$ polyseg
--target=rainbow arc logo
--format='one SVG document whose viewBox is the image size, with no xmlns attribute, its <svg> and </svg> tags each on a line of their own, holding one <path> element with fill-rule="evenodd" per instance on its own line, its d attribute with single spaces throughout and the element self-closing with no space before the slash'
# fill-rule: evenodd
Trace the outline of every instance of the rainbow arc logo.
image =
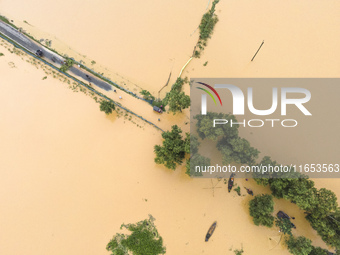
<svg viewBox="0 0 340 255">
<path fill-rule="evenodd" d="M 218 98 L 221 105 L 222 107 L 222 102 L 220 97 L 216 90 L 211 86 L 205 83 L 201 82 L 197 82 L 197 83 L 202 85 L 210 89 L 217 97 Z M 200 87 L 195 87 L 198 89 L 205 91 L 213 100 L 215 104 L 216 106 L 217 104 L 217 103 L 212 93 L 208 90 Z"/>
</svg>

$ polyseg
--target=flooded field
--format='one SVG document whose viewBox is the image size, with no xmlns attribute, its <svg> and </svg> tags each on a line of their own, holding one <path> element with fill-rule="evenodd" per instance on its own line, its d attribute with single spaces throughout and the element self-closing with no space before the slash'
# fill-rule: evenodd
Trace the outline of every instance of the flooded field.
<svg viewBox="0 0 340 255">
<path fill-rule="evenodd" d="M 0 97 L 0 175 L 0 229 L 0 254 L 108 254 L 105 248 L 112 235 L 118 232 L 121 224 L 140 221 L 151 214 L 156 218 L 156 225 L 167 247 L 167 254 L 234 254 L 231 250 L 243 248 L 246 254 L 290 254 L 279 242 L 280 235 L 276 228 L 255 227 L 249 215 L 247 204 L 251 197 L 237 196 L 236 192 L 228 193 L 226 185 L 216 180 L 192 180 L 184 175 L 184 165 L 173 172 L 153 163 L 153 145 L 161 143 L 161 133 L 147 124 L 141 128 L 122 117 L 112 116 L 106 117 L 94 100 L 81 93 L 74 93 L 64 84 L 49 77 L 42 81 L 45 73 L 0 47 L 5 56 L 0 57 L 1 92 Z M 138 90 L 132 83 L 149 90 L 156 96 L 172 71 L 171 83 L 190 56 L 198 36 L 196 29 L 209 1 L 173 1 L 166 3 L 155 1 L 106 1 L 94 2 L 77 0 L 58 2 L 50 0 L 37 1 L 1 0 L 0 12 L 38 38 L 52 38 L 52 47 L 84 61 L 90 66 L 93 59 L 97 62 L 93 68 Z M 340 64 L 339 3 L 334 1 L 260 1 L 220 1 L 216 9 L 220 20 L 202 57 L 191 62 L 183 74 L 189 77 L 339 77 Z M 276 210 L 284 208 L 287 213 L 296 217 L 296 234 L 312 238 L 313 244 L 327 248 L 311 228 L 295 205 L 282 200 L 276 202 Z M 271 148 L 257 138 L 262 134 L 243 133 L 252 145 L 281 162 L 292 160 L 294 155 L 288 154 L 287 141 L 278 148 Z M 165 116 L 161 127 L 168 130 L 172 123 L 178 122 L 187 132 L 190 125 L 184 125 L 188 115 L 187 111 L 177 117 Z M 339 180 L 317 179 L 315 185 L 333 190 L 340 197 Z M 251 181 L 236 180 L 245 193 L 244 186 L 252 188 L 255 194 L 270 192 Z M 205 233 L 214 220 L 219 223 L 209 243 L 204 242 Z M 263 39 L 265 43 L 254 62 L 249 62 Z M 311 136 L 311 144 L 318 144 L 321 135 Z M 308 131 L 313 133 L 313 125 Z M 217 185 L 213 193 L 212 185 Z"/>
</svg>

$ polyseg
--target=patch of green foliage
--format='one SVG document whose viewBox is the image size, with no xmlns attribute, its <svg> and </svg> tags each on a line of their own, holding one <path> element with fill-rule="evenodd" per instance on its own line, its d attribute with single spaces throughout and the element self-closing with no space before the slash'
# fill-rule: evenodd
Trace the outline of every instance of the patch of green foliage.
<svg viewBox="0 0 340 255">
<path fill-rule="evenodd" d="M 0 56 L 4 56 L 4 54 L 2 53 L 0 53 Z"/>
<path fill-rule="evenodd" d="M 67 72 L 70 67 L 76 62 L 71 58 L 66 57 L 66 59 L 63 64 L 60 68 L 60 71 L 65 72 Z"/>
<path fill-rule="evenodd" d="M 41 79 L 43 80 L 47 79 L 47 76 L 45 76 Z"/>
<path fill-rule="evenodd" d="M 249 142 L 245 139 L 239 137 L 238 130 L 238 126 L 234 125 L 232 127 L 225 125 L 220 125 L 217 127 L 213 128 L 213 119 L 225 119 L 229 121 L 237 122 L 236 118 L 232 115 L 221 113 L 209 112 L 205 115 L 201 115 L 199 114 L 193 117 L 197 120 L 196 126 L 198 135 L 202 139 L 208 138 L 213 141 L 218 141 L 217 146 L 218 150 L 222 153 L 223 163 L 227 165 L 231 163 L 247 164 L 250 165 L 255 164 L 255 159 L 258 157 L 259 151 L 252 147 L 251 147 Z"/>
<path fill-rule="evenodd" d="M 306 215 L 306 219 L 310 222 L 311 226 L 315 229 L 324 241 L 333 248 L 340 249 L 340 209 L 338 206 L 337 198 L 334 192 L 324 188 L 318 189 L 315 187 L 314 182 L 307 177 L 297 172 L 284 173 L 286 178 L 280 178 L 282 173 L 276 173 L 266 174 L 264 179 L 262 174 L 254 176 L 257 183 L 265 186 L 269 185 L 273 196 L 277 198 L 284 198 L 296 204 L 301 209 L 305 211 Z M 264 157 L 260 164 L 271 164 L 272 166 L 279 165 L 274 161 L 273 161 L 268 157 Z"/>
<path fill-rule="evenodd" d="M 293 226 L 290 220 L 291 219 L 283 218 L 276 218 L 275 220 L 275 224 L 278 228 L 279 226 L 280 231 L 285 234 L 292 235 L 292 230 Z"/>
<path fill-rule="evenodd" d="M 329 255 L 329 254 L 328 250 L 323 249 L 320 247 L 314 247 L 313 245 L 312 250 L 309 254 L 310 255 Z"/>
<path fill-rule="evenodd" d="M 91 63 L 92 65 L 96 64 L 96 61 L 92 60 Z"/>
<path fill-rule="evenodd" d="M 213 120 L 216 119 L 225 119 L 229 121 L 237 122 L 236 118 L 232 115 L 222 113 L 208 112 L 206 113 L 208 114 L 204 115 L 199 114 L 193 117 L 197 120 L 196 124 L 198 136 L 202 139 L 206 138 L 215 141 L 223 137 L 230 138 L 234 138 L 238 137 L 238 126 L 234 125 L 231 127 L 227 125 L 218 125 L 218 126 L 214 128 L 213 125 Z"/>
<path fill-rule="evenodd" d="M 0 15 L 0 20 L 7 24 L 8 24 L 13 27 L 17 29 L 18 28 L 5 17 Z"/>
<path fill-rule="evenodd" d="M 242 255 L 244 252 L 243 248 L 239 250 L 238 249 L 234 250 L 235 255 Z"/>
<path fill-rule="evenodd" d="M 208 62 L 207 60 L 203 65 L 203 66 L 207 66 Z"/>
<path fill-rule="evenodd" d="M 131 232 L 131 234 L 123 234 L 117 233 L 113 238 L 107 245 L 106 249 L 112 253 L 112 255 L 152 255 L 165 254 L 166 249 L 163 245 L 163 239 L 159 235 L 157 230 L 154 224 L 154 219 L 151 215 L 150 218 L 139 222 L 135 224 L 122 225 L 120 229 L 124 228 Z"/>
<path fill-rule="evenodd" d="M 300 236 L 296 238 L 294 236 L 290 236 L 286 238 L 285 243 L 287 246 L 289 251 L 294 255 L 309 255 L 311 251 L 312 253 L 313 248 L 311 240 L 306 238 L 302 236 Z"/>
<path fill-rule="evenodd" d="M 199 27 L 200 35 L 193 54 L 193 57 L 199 58 L 207 43 L 207 40 L 212 37 L 211 36 L 213 32 L 215 26 L 218 21 L 218 17 L 215 13 L 215 7 L 219 0 L 214 0 L 212 4 L 212 6 L 210 10 L 204 14 L 201 20 Z"/>
<path fill-rule="evenodd" d="M 241 196 L 241 190 L 239 185 L 238 187 L 233 190 L 236 192 L 237 192 L 238 196 Z"/>
<path fill-rule="evenodd" d="M 100 103 L 100 110 L 105 112 L 108 115 L 112 113 L 113 111 L 114 109 L 115 111 L 115 106 L 113 102 L 104 100 L 103 99 Z"/>
<path fill-rule="evenodd" d="M 190 96 L 186 95 L 185 93 L 181 91 L 183 86 L 183 84 L 187 82 L 187 79 L 183 79 L 179 77 L 173 85 L 171 90 L 167 93 L 165 98 L 163 100 L 164 105 L 169 105 L 169 111 L 173 113 L 174 114 L 178 112 L 182 112 L 182 110 L 187 108 L 189 107 L 191 103 Z"/>
<path fill-rule="evenodd" d="M 191 156 L 189 160 L 187 160 L 186 167 L 186 174 L 190 176 L 202 176 L 202 172 L 198 172 L 195 170 L 195 166 L 199 166 L 202 168 L 207 167 L 211 165 L 211 163 L 210 159 L 199 154 L 194 154 L 196 155 Z"/>
<path fill-rule="evenodd" d="M 160 164 L 164 164 L 168 168 L 174 170 L 176 169 L 177 164 L 182 164 L 184 157 L 188 147 L 187 143 L 191 141 L 187 139 L 182 139 L 182 134 L 181 136 L 182 131 L 177 125 L 173 125 L 171 131 L 167 131 L 162 133 L 163 141 L 162 146 L 158 145 L 154 145 L 154 151 L 156 155 L 155 163 Z"/>
<path fill-rule="evenodd" d="M 140 93 L 142 96 L 143 94 L 143 98 L 146 100 L 153 101 L 155 100 L 155 98 L 150 92 L 146 90 L 142 90 Z"/>
<path fill-rule="evenodd" d="M 274 218 L 272 214 L 274 210 L 274 204 L 272 195 L 264 194 L 260 195 L 258 195 L 253 199 L 249 202 L 249 208 L 250 214 L 253 218 L 253 220 L 254 224 L 258 226 L 261 225 L 269 227 L 273 227 Z"/>
</svg>

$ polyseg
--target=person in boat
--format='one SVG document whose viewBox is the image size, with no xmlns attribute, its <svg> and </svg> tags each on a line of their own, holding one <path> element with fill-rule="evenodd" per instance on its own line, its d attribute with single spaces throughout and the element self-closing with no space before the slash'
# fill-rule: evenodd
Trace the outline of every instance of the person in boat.
<svg viewBox="0 0 340 255">
<path fill-rule="evenodd" d="M 249 195 L 253 196 L 254 195 L 252 190 L 245 187 L 246 190 Z"/>
</svg>

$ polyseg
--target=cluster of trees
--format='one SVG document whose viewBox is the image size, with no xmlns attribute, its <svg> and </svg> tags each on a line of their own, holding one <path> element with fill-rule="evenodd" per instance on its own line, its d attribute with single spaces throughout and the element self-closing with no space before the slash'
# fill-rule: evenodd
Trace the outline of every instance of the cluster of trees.
<svg viewBox="0 0 340 255">
<path fill-rule="evenodd" d="M 112 113 L 113 110 L 115 110 L 115 106 L 113 102 L 105 100 L 102 100 L 100 103 L 100 111 L 104 111 L 107 115 Z"/>
<path fill-rule="evenodd" d="M 326 250 L 319 247 L 316 247 L 312 246 L 312 241 L 309 239 L 302 236 L 296 237 L 292 236 L 287 237 L 285 241 L 286 244 L 290 253 L 294 254 L 295 255 L 327 255 L 332 254 Z M 335 254 L 340 254 L 340 250 Z"/>
<path fill-rule="evenodd" d="M 183 79 L 179 77 L 178 77 L 176 81 L 172 86 L 171 90 L 167 93 L 164 99 L 160 100 L 156 100 L 154 96 L 148 91 L 147 90 L 143 90 L 140 92 L 143 96 L 144 99 L 149 101 L 153 103 L 151 105 L 161 107 L 163 111 L 165 110 L 165 106 L 169 105 L 169 111 L 175 114 L 178 112 L 182 112 L 182 110 L 187 108 L 189 107 L 191 103 L 190 96 L 186 95 L 182 90 L 183 85 L 188 82 L 187 78 Z"/>
<path fill-rule="evenodd" d="M 199 172 L 195 172 L 194 167 L 195 165 L 206 166 L 210 166 L 210 159 L 202 156 L 198 152 L 199 142 L 197 136 L 190 136 L 190 133 L 186 133 L 184 138 L 182 135 L 182 131 L 177 125 L 173 125 L 171 131 L 162 132 L 163 141 L 162 145 L 154 145 L 154 151 L 156 155 L 155 159 L 155 163 L 162 164 L 169 169 L 175 170 L 177 166 L 182 164 L 184 159 L 190 157 L 186 163 L 186 174 L 190 176 L 192 175 L 199 176 L 203 174 Z"/>
<path fill-rule="evenodd" d="M 198 134 L 201 139 L 209 139 L 213 141 L 217 141 L 217 149 L 221 152 L 223 161 L 225 165 L 232 163 L 246 164 L 250 165 L 255 164 L 255 161 L 258 156 L 259 152 L 258 150 L 250 146 L 250 143 L 245 139 L 239 137 L 238 128 L 237 124 L 231 127 L 227 125 L 218 125 L 217 127 L 213 127 L 213 119 L 226 119 L 230 124 L 231 120 L 237 123 L 236 119 L 233 115 L 221 113 L 209 112 L 208 111 L 207 115 L 197 115 L 193 117 L 197 120 L 196 126 Z"/>
<path fill-rule="evenodd" d="M 245 164 L 253 164 L 258 156 L 259 151 L 252 147 L 248 141 L 239 137 L 237 126 L 229 127 L 226 125 L 221 125 L 215 128 L 212 127 L 213 119 L 232 119 L 236 122 L 235 116 L 227 114 L 208 112 L 205 116 L 201 115 L 197 115 L 193 118 L 197 119 L 197 130 L 198 136 L 202 139 L 206 138 L 214 141 L 218 141 L 217 147 L 221 152 L 224 164 L 236 163 Z M 190 154 L 190 158 L 187 160 L 186 167 L 186 174 L 199 176 L 203 173 L 196 172 L 194 168 L 196 166 L 201 166 L 203 167 L 211 165 L 210 159 L 201 155 L 198 153 L 199 143 L 198 138 L 187 133 L 185 139 L 181 136 L 182 131 L 177 125 L 173 126 L 171 131 L 164 132 L 162 135 L 163 139 L 163 146 L 157 145 L 153 148 L 156 154 L 155 162 L 158 164 L 163 164 L 168 168 L 174 170 L 179 165 L 183 163 L 183 159 Z M 190 143 L 191 145 L 191 152 L 190 149 Z"/>
<path fill-rule="evenodd" d="M 264 194 L 260 195 L 258 195 L 253 198 L 249 203 L 249 210 L 250 214 L 253 218 L 253 220 L 254 224 L 258 226 L 261 225 L 269 227 L 272 227 L 274 223 L 274 218 L 272 214 L 274 210 L 274 203 L 272 195 Z"/>
<path fill-rule="evenodd" d="M 214 0 L 212 4 L 212 6 L 210 10 L 204 14 L 201 20 L 199 27 L 200 34 L 199 39 L 196 45 L 193 53 L 193 57 L 199 58 L 204 48 L 207 44 L 207 40 L 210 38 L 212 33 L 215 26 L 218 21 L 218 17 L 215 13 L 215 7 L 219 0 Z"/>
<path fill-rule="evenodd" d="M 196 172 L 195 170 L 195 166 L 197 166 L 206 167 L 211 165 L 211 162 L 209 158 L 203 156 L 198 153 L 200 143 L 199 142 L 197 137 L 191 134 L 190 139 L 188 146 L 189 146 L 188 150 L 187 150 L 189 154 L 190 152 L 190 157 L 187 161 L 186 166 L 186 174 L 190 176 L 202 176 L 202 172 Z"/>
<path fill-rule="evenodd" d="M 307 220 L 311 223 L 311 225 L 318 233 L 326 243 L 332 247 L 340 250 L 340 208 L 338 207 L 337 198 L 334 192 L 325 188 L 317 189 L 315 186 L 314 182 L 307 177 L 297 172 L 283 173 L 277 172 L 279 173 L 273 173 L 267 174 L 266 178 L 258 178 L 259 174 L 254 173 L 254 176 L 257 183 L 264 186 L 269 186 L 273 196 L 277 198 L 284 198 L 296 204 L 301 209 L 305 211 Z M 277 165 L 277 162 L 271 160 L 270 157 L 264 157 L 260 164 L 266 164 Z"/>
<path fill-rule="evenodd" d="M 137 255 L 152 255 L 165 254 L 166 249 L 163 245 L 163 239 L 159 235 L 157 230 L 154 224 L 154 219 L 151 215 L 150 218 L 134 224 L 121 225 L 121 229 L 124 228 L 132 232 L 129 235 L 125 234 L 117 233 L 110 241 L 107 245 L 106 249 L 112 253 L 112 255 L 130 255 L 128 254 Z"/>
</svg>

